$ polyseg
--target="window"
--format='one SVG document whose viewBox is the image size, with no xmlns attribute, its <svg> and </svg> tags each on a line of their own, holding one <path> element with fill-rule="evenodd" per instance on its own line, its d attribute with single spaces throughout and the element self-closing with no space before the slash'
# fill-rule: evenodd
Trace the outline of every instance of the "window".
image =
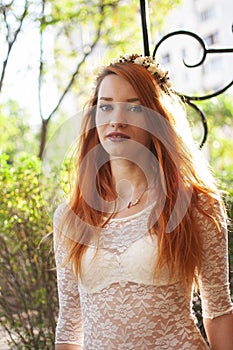
<svg viewBox="0 0 233 350">
<path fill-rule="evenodd" d="M 204 22 L 209 20 L 215 18 L 215 9 L 214 7 L 210 7 L 204 10 L 205 11 L 200 12 L 199 16 L 199 20 L 200 22 Z"/>
<path fill-rule="evenodd" d="M 164 54 L 162 57 L 161 64 L 164 65 L 168 64 L 170 61 L 170 54 L 168 53 Z"/>
<path fill-rule="evenodd" d="M 205 41 L 207 45 L 211 45 L 216 44 L 219 40 L 219 33 L 217 32 L 213 32 L 215 33 L 212 33 L 205 37 L 204 40 Z"/>
<path fill-rule="evenodd" d="M 204 65 L 204 74 L 208 75 L 212 75 L 217 73 L 218 72 L 222 72 L 222 61 L 221 57 L 214 57 L 216 58 L 212 58 L 209 62 Z"/>
<path fill-rule="evenodd" d="M 182 50 L 182 58 L 185 59 L 186 57 L 186 49 L 184 47 Z"/>
</svg>

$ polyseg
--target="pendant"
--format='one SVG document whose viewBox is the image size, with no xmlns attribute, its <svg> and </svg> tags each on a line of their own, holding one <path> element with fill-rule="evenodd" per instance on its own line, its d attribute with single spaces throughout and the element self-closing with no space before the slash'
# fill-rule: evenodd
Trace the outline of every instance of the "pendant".
<svg viewBox="0 0 233 350">
<path fill-rule="evenodd" d="M 129 209 L 133 206 L 137 205 L 139 203 L 140 199 L 138 199 L 133 203 L 130 201 L 127 206 L 128 210 Z"/>
</svg>

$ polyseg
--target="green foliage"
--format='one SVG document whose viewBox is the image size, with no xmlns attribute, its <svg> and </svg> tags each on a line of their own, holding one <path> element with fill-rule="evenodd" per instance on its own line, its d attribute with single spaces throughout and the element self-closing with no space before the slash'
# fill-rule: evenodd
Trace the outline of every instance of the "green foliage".
<svg viewBox="0 0 233 350">
<path fill-rule="evenodd" d="M 210 162 L 213 167 L 217 177 L 220 179 L 223 189 L 227 190 L 229 195 L 232 197 L 233 195 L 233 185 L 232 181 L 233 171 L 232 152 L 233 146 L 233 104 L 231 95 L 223 95 L 219 97 L 214 99 L 213 99 L 212 103 L 206 104 L 208 103 L 203 104 L 203 109 L 207 116 L 208 116 L 209 132 L 208 142 L 207 145 L 210 151 Z"/>
<path fill-rule="evenodd" d="M 58 310 L 54 256 L 52 249 L 52 237 L 51 233 L 46 239 L 42 239 L 52 230 L 51 221 L 46 212 L 46 205 L 40 193 L 39 181 L 41 166 L 40 162 L 37 158 L 26 155 L 21 155 L 12 167 L 8 162 L 7 155 L 1 155 L 0 162 L 0 177 L 2 185 L 0 194 L 2 201 L 0 212 L 0 218 L 3 225 L 0 236 L 1 253 L 0 260 L 0 318 L 1 324 L 7 332 L 11 340 L 11 349 L 52 349 L 54 342 L 54 334 L 57 314 Z"/>
<path fill-rule="evenodd" d="M 208 129 L 208 137 L 204 150 L 213 169 L 215 174 L 219 179 L 222 187 L 228 191 L 229 195 L 233 196 L 232 174 L 233 174 L 232 152 L 233 144 L 233 104 L 231 95 L 225 94 L 206 101 L 198 102 L 198 106 L 202 109 L 207 119 Z M 193 125 L 194 132 L 197 136 L 199 142 L 201 137 L 197 135 L 203 129 L 196 113 L 191 110 L 189 114 Z"/>
<path fill-rule="evenodd" d="M 31 130 L 29 123 L 29 117 L 25 111 L 19 105 L 16 101 L 10 100 L 0 105 L 0 135 L 1 133 L 0 147 L 1 153 L 4 153 L 8 155 L 8 162 L 12 162 L 19 152 L 24 151 L 33 154 L 35 154 L 38 148 L 38 141 L 36 138 L 36 133 Z"/>
</svg>

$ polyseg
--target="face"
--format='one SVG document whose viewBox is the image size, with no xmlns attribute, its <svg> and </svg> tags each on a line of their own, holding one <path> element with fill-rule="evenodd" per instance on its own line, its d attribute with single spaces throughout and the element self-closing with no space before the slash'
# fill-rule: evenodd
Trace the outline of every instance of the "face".
<svg viewBox="0 0 233 350">
<path fill-rule="evenodd" d="M 105 77 L 100 84 L 97 103 L 96 122 L 97 130 L 100 142 L 105 150 L 110 155 L 110 159 L 122 156 L 133 156 L 133 154 L 137 156 L 146 149 L 148 154 L 151 142 L 151 137 L 147 130 L 145 115 L 139 99 L 132 86 L 124 79 L 116 75 L 112 74 Z"/>
</svg>

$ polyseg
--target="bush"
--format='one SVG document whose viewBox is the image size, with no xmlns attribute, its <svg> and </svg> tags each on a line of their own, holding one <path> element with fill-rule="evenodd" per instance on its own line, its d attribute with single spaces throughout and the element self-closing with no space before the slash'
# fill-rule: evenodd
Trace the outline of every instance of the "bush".
<svg viewBox="0 0 233 350">
<path fill-rule="evenodd" d="M 0 216 L 3 226 L 0 235 L 1 254 L 0 259 L 0 318 L 1 324 L 9 336 L 9 343 L 12 349 L 52 349 L 54 345 L 54 335 L 58 310 L 54 255 L 52 249 L 52 222 L 45 209 L 48 204 L 44 202 L 40 193 L 39 182 L 41 162 L 35 157 L 21 155 L 13 167 L 8 164 L 6 156 L 2 155 L 0 159 L 0 176 L 2 185 L 0 194 L 2 201 Z M 47 239 L 42 239 L 48 232 Z"/>
</svg>

